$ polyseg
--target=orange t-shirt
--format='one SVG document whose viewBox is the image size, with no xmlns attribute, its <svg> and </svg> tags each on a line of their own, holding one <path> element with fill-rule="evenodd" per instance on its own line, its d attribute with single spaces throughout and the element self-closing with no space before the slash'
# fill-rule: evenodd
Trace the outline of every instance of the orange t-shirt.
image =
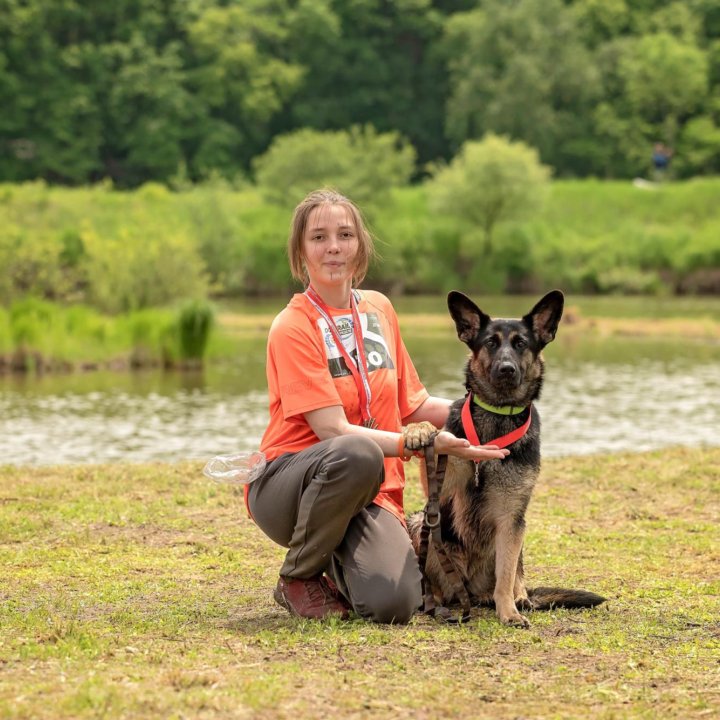
<svg viewBox="0 0 720 720">
<path fill-rule="evenodd" d="M 314 445 L 319 439 L 305 420 L 304 413 L 332 405 L 342 405 L 349 423 L 361 424 L 362 420 L 357 386 L 322 317 L 304 294 L 296 294 L 274 320 L 269 333 L 267 352 L 267 371 L 270 419 L 260 447 L 269 461 L 287 452 L 295 453 Z M 378 291 L 360 291 L 358 305 L 372 397 L 370 410 L 381 430 L 401 432 L 402 419 L 413 413 L 429 396 L 419 378 L 402 340 L 396 314 L 389 300 Z M 404 523 L 403 494 L 405 479 L 401 458 L 385 458 L 385 479 L 374 502 L 392 513 Z M 328 308 L 328 313 L 334 320 L 343 344 L 351 357 L 356 358 L 351 309 Z"/>
</svg>

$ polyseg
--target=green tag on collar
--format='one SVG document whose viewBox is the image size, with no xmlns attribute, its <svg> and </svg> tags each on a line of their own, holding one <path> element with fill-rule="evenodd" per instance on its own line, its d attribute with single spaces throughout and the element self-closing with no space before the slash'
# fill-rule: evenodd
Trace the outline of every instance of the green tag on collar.
<svg viewBox="0 0 720 720">
<path fill-rule="evenodd" d="M 526 409 L 525 407 L 503 406 L 495 406 L 485 403 L 478 399 L 476 395 L 473 392 L 473 400 L 476 405 L 489 412 L 502 415 L 516 415 L 521 413 Z"/>
</svg>

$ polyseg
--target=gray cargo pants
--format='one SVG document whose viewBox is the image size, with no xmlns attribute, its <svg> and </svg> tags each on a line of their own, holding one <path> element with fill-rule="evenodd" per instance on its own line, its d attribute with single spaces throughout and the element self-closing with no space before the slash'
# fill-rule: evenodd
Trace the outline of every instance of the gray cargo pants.
<svg viewBox="0 0 720 720">
<path fill-rule="evenodd" d="M 328 572 L 360 617 L 380 623 L 407 623 L 421 603 L 421 577 L 416 556 L 406 530 L 393 514 L 372 503 L 384 478 L 383 455 L 376 443 L 369 439 L 355 436 L 342 436 L 326 440 L 298 453 L 282 455 L 270 463 L 263 474 L 250 485 L 248 501 L 251 514 L 260 529 L 274 541 L 289 549 L 279 574 L 304 580 Z"/>
</svg>

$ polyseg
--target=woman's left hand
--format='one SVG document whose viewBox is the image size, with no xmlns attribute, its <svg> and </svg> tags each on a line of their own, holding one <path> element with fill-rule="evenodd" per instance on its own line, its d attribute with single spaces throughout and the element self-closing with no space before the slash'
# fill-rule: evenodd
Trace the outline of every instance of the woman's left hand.
<svg viewBox="0 0 720 720">
<path fill-rule="evenodd" d="M 507 448 L 499 448 L 495 445 L 478 446 L 474 446 L 466 439 L 457 437 L 447 431 L 440 431 L 435 438 L 434 443 L 434 449 L 437 454 L 453 455 L 464 459 L 478 461 L 497 459 L 502 459 L 506 457 L 511 453 Z"/>
</svg>

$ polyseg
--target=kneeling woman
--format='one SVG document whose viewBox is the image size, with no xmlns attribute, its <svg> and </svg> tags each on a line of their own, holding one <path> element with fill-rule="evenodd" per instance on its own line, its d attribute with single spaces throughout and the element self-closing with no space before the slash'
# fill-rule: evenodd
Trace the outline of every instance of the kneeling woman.
<svg viewBox="0 0 720 720">
<path fill-rule="evenodd" d="M 269 460 L 263 475 L 246 488 L 246 501 L 253 520 L 271 539 L 288 549 L 274 594 L 275 600 L 295 616 L 320 619 L 334 613 L 346 618 L 352 610 L 365 619 L 386 623 L 406 623 L 421 604 L 421 573 L 405 527 L 403 504 L 405 442 L 402 425 L 422 421 L 443 427 L 451 401 L 430 396 L 419 379 L 401 338 L 396 314 L 388 298 L 376 291 L 358 290 L 373 255 L 372 239 L 355 204 L 336 192 L 322 190 L 311 193 L 295 210 L 288 245 L 291 274 L 306 285 L 306 291 L 295 295 L 274 320 L 268 337 L 267 362 L 270 420 L 260 447 Z M 434 451 L 473 460 L 503 458 L 508 452 L 494 447 L 476 447 L 444 430 L 434 435 Z"/>
</svg>

